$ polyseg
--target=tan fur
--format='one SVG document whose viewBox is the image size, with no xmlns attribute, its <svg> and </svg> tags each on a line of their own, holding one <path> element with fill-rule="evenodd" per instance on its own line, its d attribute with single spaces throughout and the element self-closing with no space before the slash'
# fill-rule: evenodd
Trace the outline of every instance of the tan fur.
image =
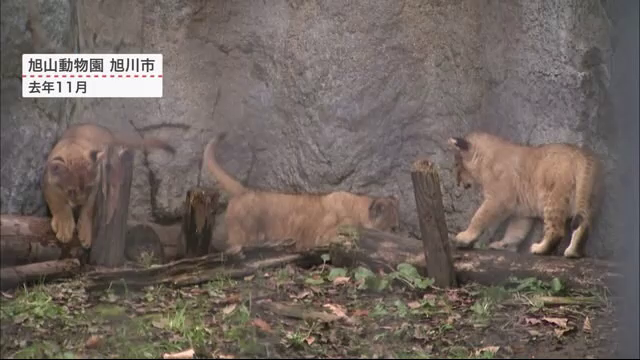
<svg viewBox="0 0 640 360">
<path fill-rule="evenodd" d="M 43 190 L 45 199 L 52 214 L 51 226 L 57 237 L 61 242 L 66 243 L 72 239 L 75 228 L 73 209 L 80 208 L 80 213 L 78 221 L 78 236 L 81 243 L 87 249 L 90 245 L 90 237 L 92 214 L 92 206 L 83 206 L 87 204 L 92 204 L 95 194 L 96 168 L 96 161 L 100 159 L 106 146 L 110 144 L 115 144 L 138 149 L 145 148 L 160 148 L 171 153 L 176 151 L 164 141 L 154 138 L 146 138 L 138 140 L 127 140 L 115 137 L 109 129 L 95 124 L 76 124 L 66 130 L 48 155 L 43 176 Z"/>
<path fill-rule="evenodd" d="M 219 183 L 220 187 L 231 194 L 225 217 L 227 232 L 227 248 L 234 249 L 249 245 L 256 245 L 266 241 L 293 240 L 298 249 L 307 248 L 327 243 L 333 239 L 342 225 L 358 226 L 386 231 L 396 231 L 399 223 L 398 201 L 394 196 L 382 197 L 374 197 L 339 191 L 326 194 L 291 194 L 248 189 L 223 170 L 215 160 L 215 146 L 227 134 L 223 133 L 207 145 L 204 152 L 204 162 Z"/>
<path fill-rule="evenodd" d="M 484 132 L 473 132 L 462 138 L 449 138 L 449 142 L 456 151 L 455 167 L 458 184 L 467 188 L 474 184 L 481 185 L 484 201 L 474 215 L 467 229 L 457 234 L 456 241 L 460 247 L 471 246 L 485 229 L 493 223 L 512 217 L 502 240 L 491 244 L 491 248 L 503 248 L 517 246 L 528 234 L 535 218 L 542 218 L 544 225 L 544 233 L 542 241 L 532 244 L 530 251 L 535 254 L 547 254 L 565 236 L 565 220 L 573 217 L 571 243 L 564 252 L 564 256 L 570 258 L 580 257 L 579 248 L 592 221 L 593 205 L 599 191 L 596 187 L 600 182 L 601 165 L 598 158 L 589 150 L 569 144 L 548 144 L 536 146 L 523 146 Z"/>
</svg>

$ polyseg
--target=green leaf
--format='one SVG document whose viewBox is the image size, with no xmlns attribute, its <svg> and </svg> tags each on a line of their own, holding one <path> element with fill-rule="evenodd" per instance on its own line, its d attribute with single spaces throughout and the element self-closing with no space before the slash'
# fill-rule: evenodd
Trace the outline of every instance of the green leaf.
<svg viewBox="0 0 640 360">
<path fill-rule="evenodd" d="M 332 268 L 330 272 L 327 277 L 330 281 L 333 281 L 335 278 L 340 277 L 346 277 L 347 273 L 347 270 L 343 268 Z"/>
<path fill-rule="evenodd" d="M 420 278 L 420 276 L 417 270 L 413 265 L 406 263 L 402 263 L 397 266 L 397 271 L 405 277 L 406 279 L 411 280 L 415 279 Z"/>
<path fill-rule="evenodd" d="M 305 281 L 306 284 L 313 285 L 320 285 L 324 283 L 324 279 L 320 278 L 307 278 Z"/>
<path fill-rule="evenodd" d="M 373 277 L 375 277 L 375 274 L 369 269 L 365 267 L 361 266 L 357 267 L 359 268 L 354 269 L 354 276 L 356 281 L 366 280 L 366 278 Z"/>
<path fill-rule="evenodd" d="M 559 278 L 555 277 L 552 280 L 551 284 L 553 293 L 557 293 L 561 292 L 564 288 L 564 286 Z"/>
<path fill-rule="evenodd" d="M 419 289 L 423 290 L 428 288 L 428 287 L 432 286 L 435 281 L 433 278 L 423 278 L 421 279 L 415 279 L 414 282 L 415 286 Z"/>
</svg>

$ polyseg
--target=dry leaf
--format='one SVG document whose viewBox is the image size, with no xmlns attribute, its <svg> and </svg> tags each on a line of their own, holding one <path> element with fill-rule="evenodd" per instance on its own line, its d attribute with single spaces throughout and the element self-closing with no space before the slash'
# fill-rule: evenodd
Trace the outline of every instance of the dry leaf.
<svg viewBox="0 0 640 360">
<path fill-rule="evenodd" d="M 90 349 L 92 348 L 96 348 L 100 343 L 102 339 L 103 338 L 97 335 L 93 335 L 89 337 L 85 344 L 85 347 Z"/>
<path fill-rule="evenodd" d="M 525 323 L 528 325 L 536 325 L 541 323 L 541 321 L 540 319 L 527 317 L 526 319 L 525 317 Z"/>
<path fill-rule="evenodd" d="M 412 309 L 416 309 L 421 307 L 421 305 L 418 301 L 415 301 L 408 303 L 407 306 Z"/>
<path fill-rule="evenodd" d="M 333 285 L 340 285 L 349 283 L 350 279 L 349 277 L 336 277 L 333 281 Z"/>
<path fill-rule="evenodd" d="M 590 318 L 587 316 L 584 321 L 583 327 L 583 331 L 586 332 L 591 332 L 592 328 Z"/>
<path fill-rule="evenodd" d="M 336 316 L 341 317 L 346 317 L 346 311 L 339 305 L 330 304 L 326 304 L 323 306 L 331 310 Z"/>
<path fill-rule="evenodd" d="M 167 353 L 163 354 L 163 358 L 166 359 L 192 359 L 195 353 L 194 349 L 189 349 L 184 351 L 176 353 Z"/>
<path fill-rule="evenodd" d="M 528 333 L 532 336 L 533 336 L 537 337 L 541 335 L 541 333 L 539 331 L 535 330 L 528 330 Z"/>
<path fill-rule="evenodd" d="M 13 299 L 14 297 L 13 295 L 5 292 L 1 292 L 2 296 L 9 299 Z"/>
<path fill-rule="evenodd" d="M 218 357 L 218 358 L 225 359 L 232 359 L 236 358 L 232 355 L 219 354 Z"/>
<path fill-rule="evenodd" d="M 249 281 L 253 279 L 255 276 L 255 274 L 247 276 L 244 277 L 245 282 L 246 281 Z"/>
<path fill-rule="evenodd" d="M 255 318 L 252 323 L 257 327 L 263 331 L 266 332 L 271 332 L 272 330 L 269 324 L 267 323 L 263 320 L 259 318 Z"/>
<path fill-rule="evenodd" d="M 299 294 L 295 295 L 289 295 L 293 298 L 298 299 L 302 299 L 310 295 L 312 295 L 312 292 L 310 291 L 304 291 Z"/>
<path fill-rule="evenodd" d="M 544 317 L 543 320 L 549 323 L 551 323 L 563 328 L 566 328 L 567 326 L 568 319 L 564 318 L 556 318 Z"/>
<path fill-rule="evenodd" d="M 233 312 L 235 309 L 237 305 L 237 304 L 234 303 L 227 306 L 222 309 L 223 314 L 227 315 Z"/>
<path fill-rule="evenodd" d="M 305 341 L 309 345 L 313 344 L 315 342 L 315 338 L 316 337 L 310 336 L 306 338 Z"/>
<path fill-rule="evenodd" d="M 501 348 L 498 346 L 489 346 L 476 350 L 475 354 L 476 356 L 480 356 L 483 352 L 487 352 L 491 354 L 491 355 L 495 355 L 498 351 Z"/>
<path fill-rule="evenodd" d="M 557 329 L 559 328 L 554 329 L 554 332 L 557 337 L 561 337 L 562 336 L 566 333 L 574 329 L 572 328 L 574 327 L 569 327 L 571 328 L 567 328 Z"/>
<path fill-rule="evenodd" d="M 369 314 L 368 310 L 364 309 L 356 309 L 353 313 L 352 317 L 353 316 L 367 316 Z"/>
</svg>

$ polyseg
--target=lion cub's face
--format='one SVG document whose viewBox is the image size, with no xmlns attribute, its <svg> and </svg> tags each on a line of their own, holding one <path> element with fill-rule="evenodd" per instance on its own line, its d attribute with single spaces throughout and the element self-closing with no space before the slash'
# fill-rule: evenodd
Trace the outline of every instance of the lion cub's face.
<svg viewBox="0 0 640 360">
<path fill-rule="evenodd" d="M 73 170 L 60 160 L 55 159 L 47 164 L 47 174 L 49 183 L 60 189 L 65 195 L 69 204 L 73 207 L 84 204 L 86 202 L 92 182 L 86 180 L 93 178 L 91 175 L 92 171 Z"/>
<path fill-rule="evenodd" d="M 396 232 L 399 227 L 399 203 L 398 199 L 392 196 L 373 199 L 369 207 L 369 219 L 371 223 L 371 227 L 377 230 L 389 232 Z"/>
<path fill-rule="evenodd" d="M 471 144 L 466 139 L 460 138 L 451 138 L 447 141 L 455 148 L 454 161 L 454 170 L 456 177 L 457 186 L 461 186 L 468 190 L 472 186 L 475 181 L 474 178 L 468 168 L 471 156 Z"/>
</svg>

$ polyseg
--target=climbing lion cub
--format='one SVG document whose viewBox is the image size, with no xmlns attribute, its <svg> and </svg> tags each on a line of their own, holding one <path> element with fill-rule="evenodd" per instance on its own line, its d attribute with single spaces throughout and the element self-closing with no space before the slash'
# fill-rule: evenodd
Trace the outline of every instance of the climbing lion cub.
<svg viewBox="0 0 640 360">
<path fill-rule="evenodd" d="M 228 204 L 225 216 L 228 252 L 234 252 L 246 245 L 256 245 L 264 241 L 294 240 L 297 249 L 307 248 L 326 243 L 335 237 L 340 226 L 345 224 L 386 231 L 395 231 L 399 223 L 398 201 L 394 196 L 382 197 L 371 197 L 340 191 L 324 194 L 291 194 L 248 189 L 221 168 L 215 158 L 215 149 L 218 142 L 225 138 L 226 133 L 222 133 L 209 142 L 204 150 L 203 159 L 209 170 L 217 180 L 221 188 L 230 193 L 231 197 Z"/>
<path fill-rule="evenodd" d="M 83 247 L 88 249 L 91 239 L 92 207 L 83 205 L 92 202 L 95 193 L 96 171 L 96 161 L 101 158 L 107 145 L 116 144 L 132 148 L 160 148 L 171 153 L 175 153 L 175 149 L 163 141 L 155 138 L 146 138 L 138 140 L 127 140 L 116 138 L 109 129 L 95 124 L 76 124 L 66 130 L 51 151 L 46 162 L 43 177 L 43 191 L 46 202 L 52 214 L 51 226 L 56 235 L 57 239 L 64 243 L 72 240 L 75 227 L 73 212 L 76 208 L 80 208 L 80 213 L 78 221 L 78 237 Z"/>
<path fill-rule="evenodd" d="M 447 140 L 455 150 L 455 167 L 458 184 L 468 188 L 475 182 L 482 187 L 484 201 L 472 218 L 467 229 L 456 235 L 455 241 L 459 247 L 470 247 L 487 226 L 513 215 L 502 240 L 491 244 L 491 248 L 505 248 L 518 245 L 528 234 L 535 218 L 543 218 L 544 234 L 541 242 L 532 244 L 530 251 L 534 254 L 547 254 L 565 235 L 565 220 L 572 218 L 571 226 L 572 234 L 570 245 L 563 251 L 566 258 L 580 258 L 579 247 L 592 220 L 594 196 L 597 192 L 601 166 L 599 160 L 591 151 L 568 144 L 550 144 L 535 146 L 519 145 L 487 133 L 473 132 L 462 138 L 451 138 Z"/>
</svg>

